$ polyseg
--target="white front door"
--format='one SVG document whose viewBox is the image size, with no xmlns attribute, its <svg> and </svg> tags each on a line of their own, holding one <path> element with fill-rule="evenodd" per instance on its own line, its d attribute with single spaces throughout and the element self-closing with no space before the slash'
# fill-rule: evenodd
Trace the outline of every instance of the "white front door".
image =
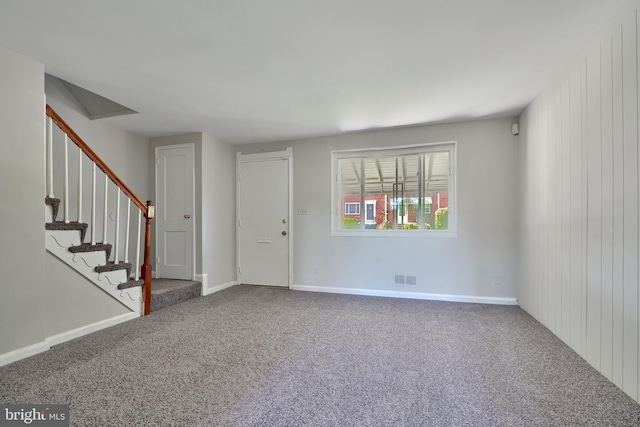
<svg viewBox="0 0 640 427">
<path fill-rule="evenodd" d="M 168 278 L 192 280 L 194 272 L 194 167 L 193 144 L 156 147 L 156 216 L 155 220 L 156 230 L 156 277 L 161 278 Z"/>
<path fill-rule="evenodd" d="M 266 153 L 255 155 L 238 155 L 238 185 L 237 189 L 238 211 L 238 283 L 289 287 L 290 283 L 290 225 L 289 221 L 290 203 L 290 172 L 291 150 L 284 152 Z"/>
</svg>

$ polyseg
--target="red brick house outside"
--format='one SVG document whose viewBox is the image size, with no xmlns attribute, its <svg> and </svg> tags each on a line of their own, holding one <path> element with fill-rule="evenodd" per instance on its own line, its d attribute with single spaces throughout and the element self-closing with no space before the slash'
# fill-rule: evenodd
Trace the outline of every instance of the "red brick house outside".
<svg viewBox="0 0 640 427">
<path fill-rule="evenodd" d="M 417 224 L 419 208 L 417 197 L 405 197 L 399 206 L 390 195 L 378 194 L 376 195 L 369 195 L 365 197 L 365 207 L 360 206 L 360 196 L 346 196 L 342 198 L 342 210 L 343 218 L 353 218 L 360 225 L 364 216 L 367 228 L 383 228 L 385 220 L 385 209 L 387 212 L 387 220 L 392 228 L 398 228 L 398 225 L 409 224 Z M 423 220 L 431 229 L 435 228 L 435 213 L 437 209 L 448 207 L 448 193 L 426 193 L 424 199 L 425 209 L 423 215 Z"/>
</svg>

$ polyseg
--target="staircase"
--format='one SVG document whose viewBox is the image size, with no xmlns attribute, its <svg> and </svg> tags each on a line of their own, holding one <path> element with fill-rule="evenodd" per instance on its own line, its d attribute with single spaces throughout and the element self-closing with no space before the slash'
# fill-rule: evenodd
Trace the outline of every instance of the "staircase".
<svg viewBox="0 0 640 427">
<path fill-rule="evenodd" d="M 112 245 L 100 243 L 93 244 L 83 243 L 88 225 L 87 223 L 57 221 L 57 211 L 55 207 L 61 200 L 48 198 L 45 201 L 47 216 L 52 221 L 45 224 L 45 246 L 48 251 L 73 268 L 85 277 L 137 314 L 142 314 L 142 301 L 141 288 L 144 284 L 144 280 L 137 280 L 131 277 L 132 263 L 109 261 Z"/>
<path fill-rule="evenodd" d="M 154 207 L 150 201 L 144 204 L 65 122 L 51 107 L 47 105 L 47 134 L 46 138 L 47 156 L 47 196 L 45 200 L 45 243 L 46 249 L 138 315 L 151 313 L 151 276 L 150 253 L 151 221 L 154 215 Z M 84 223 L 82 214 L 90 210 L 90 220 Z M 97 241 L 98 229 L 101 233 L 101 240 Z M 89 176 L 90 185 L 83 186 Z M 127 210 L 120 208 L 124 201 Z M 146 224 L 142 230 L 142 217 Z M 53 193 L 62 194 L 60 199 Z M 97 185 L 98 181 L 103 182 L 101 186 Z"/>
</svg>

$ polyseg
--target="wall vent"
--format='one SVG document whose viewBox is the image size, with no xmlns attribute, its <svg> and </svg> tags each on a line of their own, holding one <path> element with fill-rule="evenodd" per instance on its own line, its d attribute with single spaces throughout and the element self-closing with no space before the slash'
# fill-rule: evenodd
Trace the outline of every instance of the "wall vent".
<svg viewBox="0 0 640 427">
<path fill-rule="evenodd" d="M 405 276 L 403 275 L 395 275 L 395 284 L 405 284 Z"/>
<path fill-rule="evenodd" d="M 408 285 L 416 285 L 416 276 L 406 276 L 406 281 L 404 282 Z"/>
</svg>

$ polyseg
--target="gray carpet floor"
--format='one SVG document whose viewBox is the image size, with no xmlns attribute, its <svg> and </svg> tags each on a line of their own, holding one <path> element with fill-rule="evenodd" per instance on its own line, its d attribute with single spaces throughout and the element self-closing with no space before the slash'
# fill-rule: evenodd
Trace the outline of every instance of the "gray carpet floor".
<svg viewBox="0 0 640 427">
<path fill-rule="evenodd" d="M 0 403 L 70 403 L 72 426 L 540 426 L 640 426 L 640 407 L 519 307 L 482 305 L 298 292 L 261 287 L 237 286 L 206 297 L 193 299 L 134 320 L 57 346 L 46 353 L 0 368 Z"/>
</svg>

